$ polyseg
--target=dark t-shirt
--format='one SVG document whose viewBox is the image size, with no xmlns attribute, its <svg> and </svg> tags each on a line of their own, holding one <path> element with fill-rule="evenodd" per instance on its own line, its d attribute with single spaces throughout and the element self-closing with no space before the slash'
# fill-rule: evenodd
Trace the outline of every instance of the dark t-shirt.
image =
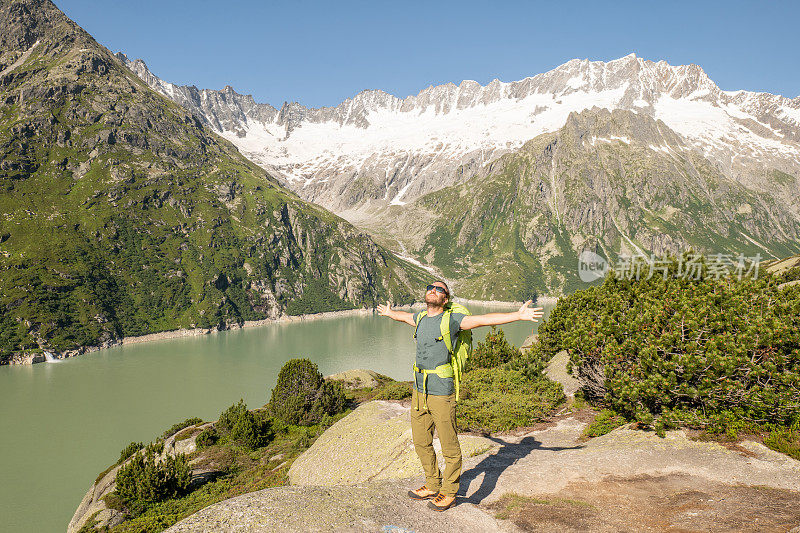
<svg viewBox="0 0 800 533">
<path fill-rule="evenodd" d="M 417 332 L 416 364 L 418 368 L 431 370 L 440 365 L 450 362 L 450 355 L 444 340 L 437 340 L 441 335 L 441 322 L 444 312 L 432 317 L 426 315 L 420 320 Z M 431 395 L 448 395 L 454 392 L 453 378 L 441 378 L 435 374 L 429 374 L 427 381 L 427 393 Z M 450 333 L 453 346 L 457 335 L 460 330 L 460 325 L 465 315 L 461 313 L 450 313 Z M 419 392 L 423 392 L 423 374 L 415 372 L 415 387 Z M 415 322 L 421 311 L 414 314 Z"/>
</svg>

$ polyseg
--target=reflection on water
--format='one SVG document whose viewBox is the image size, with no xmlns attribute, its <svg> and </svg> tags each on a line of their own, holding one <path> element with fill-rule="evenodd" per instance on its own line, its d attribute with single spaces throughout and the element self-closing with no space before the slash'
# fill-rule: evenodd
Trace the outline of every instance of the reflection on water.
<svg viewBox="0 0 800 533">
<path fill-rule="evenodd" d="M 0 525 L 2 531 L 63 531 L 84 494 L 99 472 L 118 459 L 119 451 L 131 441 L 149 441 L 177 421 L 196 416 L 212 421 L 225 408 L 242 397 L 251 408 L 266 403 L 282 364 L 293 357 L 309 357 L 325 375 L 353 368 L 368 368 L 401 380 L 410 380 L 414 346 L 411 327 L 379 316 L 354 316 L 282 324 L 112 348 L 52 364 L 0 368 L 0 500 L 3 510 Z M 503 326 L 510 341 L 519 346 L 536 324 L 519 323 Z M 469 305 L 474 314 L 512 310 Z M 476 342 L 482 339 L 487 328 L 476 331 Z"/>
</svg>

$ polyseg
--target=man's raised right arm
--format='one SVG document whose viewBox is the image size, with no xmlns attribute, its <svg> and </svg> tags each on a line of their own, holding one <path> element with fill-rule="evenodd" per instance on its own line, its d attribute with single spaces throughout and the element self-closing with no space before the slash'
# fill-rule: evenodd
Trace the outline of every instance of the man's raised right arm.
<svg viewBox="0 0 800 533">
<path fill-rule="evenodd" d="M 392 310 L 390 304 L 387 300 L 386 305 L 380 304 L 377 307 L 378 314 L 381 316 L 386 316 L 394 320 L 406 323 L 412 326 L 416 326 L 412 313 L 402 311 Z"/>
</svg>

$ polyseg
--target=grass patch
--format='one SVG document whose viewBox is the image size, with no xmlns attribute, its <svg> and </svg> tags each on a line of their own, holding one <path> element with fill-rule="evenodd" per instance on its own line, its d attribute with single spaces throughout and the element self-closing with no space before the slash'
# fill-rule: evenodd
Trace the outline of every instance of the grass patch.
<svg viewBox="0 0 800 533">
<path fill-rule="evenodd" d="M 485 445 L 485 446 L 477 448 L 471 452 L 468 456 L 469 457 L 475 457 L 483 454 L 489 451 L 493 448 L 493 445 Z"/>
<path fill-rule="evenodd" d="M 493 507 L 498 510 L 494 517 L 505 520 L 510 518 L 515 511 L 521 510 L 530 505 L 546 505 L 569 506 L 576 506 L 592 508 L 595 506 L 583 501 L 561 498 L 542 499 L 520 495 L 514 492 L 510 492 L 503 495 Z"/>
<path fill-rule="evenodd" d="M 574 412 L 586 408 L 590 408 L 592 407 L 585 397 L 583 391 L 579 389 L 575 393 L 572 402 L 570 406 L 571 411 Z"/>
<path fill-rule="evenodd" d="M 97 511 L 90 516 L 86 521 L 82 527 L 78 531 L 78 533 L 95 533 L 96 529 L 95 526 L 100 523 L 97 519 L 97 515 L 101 512 Z"/>
<path fill-rule="evenodd" d="M 176 442 L 186 440 L 192 437 L 198 432 L 196 427 L 192 426 L 181 431 L 176 434 L 174 441 Z"/>
<path fill-rule="evenodd" d="M 800 431 L 783 428 L 772 430 L 764 439 L 764 444 L 771 449 L 790 456 L 797 460 L 800 460 Z"/>
<path fill-rule="evenodd" d="M 398 382 L 395 381 L 386 383 L 376 388 L 376 392 L 372 399 L 379 400 L 400 400 L 411 397 L 412 392 L 411 387 L 411 382 Z"/>
<path fill-rule="evenodd" d="M 594 419 L 583 431 L 583 436 L 590 438 L 604 435 L 625 424 L 627 421 L 624 417 L 609 409 L 605 409 L 596 415 Z"/>
<path fill-rule="evenodd" d="M 95 480 L 95 484 L 99 483 L 112 469 L 116 467 L 118 463 L 115 463 L 110 466 L 100 473 Z"/>
</svg>

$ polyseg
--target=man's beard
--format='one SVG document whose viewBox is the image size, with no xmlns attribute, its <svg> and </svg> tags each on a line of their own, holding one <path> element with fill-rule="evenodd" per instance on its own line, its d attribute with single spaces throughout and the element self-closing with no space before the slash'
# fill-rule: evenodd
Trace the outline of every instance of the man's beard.
<svg viewBox="0 0 800 533">
<path fill-rule="evenodd" d="M 425 297 L 426 304 L 431 304 L 437 306 L 443 306 L 445 302 L 445 299 L 440 297 L 438 294 L 434 294 L 428 293 Z"/>
</svg>

